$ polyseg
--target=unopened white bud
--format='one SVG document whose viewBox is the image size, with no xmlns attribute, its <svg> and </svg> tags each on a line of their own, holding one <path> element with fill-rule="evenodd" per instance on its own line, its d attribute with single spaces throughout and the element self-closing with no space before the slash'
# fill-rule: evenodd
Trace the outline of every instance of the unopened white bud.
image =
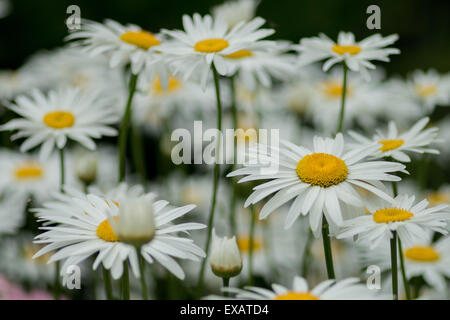
<svg viewBox="0 0 450 320">
<path fill-rule="evenodd" d="M 96 180 L 97 176 L 97 172 L 98 160 L 97 155 L 92 153 L 88 153 L 90 154 L 85 154 L 79 157 L 75 162 L 75 168 L 77 177 L 83 182 L 88 185 L 92 183 Z"/>
<path fill-rule="evenodd" d="M 149 242 L 153 239 L 156 230 L 154 218 L 153 203 L 153 195 L 149 194 L 139 197 L 126 199 L 120 203 L 118 220 L 112 224 L 114 230 L 120 241 L 136 246 L 141 246 Z"/>
<path fill-rule="evenodd" d="M 224 278 L 230 278 L 236 276 L 241 273 L 242 267 L 242 260 L 241 256 L 235 236 L 231 238 L 226 237 L 222 238 L 217 236 L 213 228 L 212 249 L 211 247 L 210 263 L 213 273 L 219 277 Z"/>
</svg>

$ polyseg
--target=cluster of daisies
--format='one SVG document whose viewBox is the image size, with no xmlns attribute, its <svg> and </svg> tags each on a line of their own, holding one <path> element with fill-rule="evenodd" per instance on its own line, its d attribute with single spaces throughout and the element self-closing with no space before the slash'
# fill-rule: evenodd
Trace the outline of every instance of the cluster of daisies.
<svg viewBox="0 0 450 320">
<path fill-rule="evenodd" d="M 183 15 L 182 30 L 147 30 L 135 24 L 123 24 L 109 19 L 102 22 L 82 20 L 80 29 L 69 33 L 64 48 L 36 53 L 20 69 L 0 71 L 0 135 L 0 275 L 7 285 L 0 285 L 0 298 L 14 297 L 6 292 L 17 287 L 51 292 L 54 298 L 135 299 L 185 299 L 216 298 L 295 300 L 392 299 L 448 298 L 450 271 L 450 210 L 450 185 L 446 183 L 449 156 L 450 116 L 435 118 L 437 108 L 442 116 L 450 105 L 450 76 L 433 70 L 412 72 L 407 78 L 386 79 L 379 65 L 401 53 L 394 45 L 399 35 L 382 36 L 376 33 L 358 42 L 351 32 L 340 32 L 335 40 L 323 34 L 297 42 L 267 39 L 275 33 L 256 12 L 258 0 L 232 0 L 212 9 L 212 15 Z M 201 120 L 205 127 L 220 129 L 278 129 L 280 140 L 278 144 L 248 143 L 245 164 L 220 165 L 195 164 L 175 165 L 171 160 L 175 144 L 170 133 L 181 127 L 194 133 L 193 122 Z M 80 268 L 82 291 L 74 290 L 73 267 Z M 222 159 L 220 139 L 216 137 L 215 159 Z M 377 269 L 375 285 L 366 270 Z M 192 141 L 194 152 L 203 152 L 197 141 Z M 430 175 L 441 177 L 438 184 L 430 182 Z"/>
</svg>

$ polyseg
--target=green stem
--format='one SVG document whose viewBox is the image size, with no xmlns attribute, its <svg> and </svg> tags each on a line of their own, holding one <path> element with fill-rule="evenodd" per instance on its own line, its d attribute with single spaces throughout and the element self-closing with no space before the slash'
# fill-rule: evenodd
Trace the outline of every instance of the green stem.
<svg viewBox="0 0 450 320">
<path fill-rule="evenodd" d="M 333 263 L 332 251 L 330 239 L 329 234 L 329 228 L 328 223 L 324 215 L 322 225 L 322 235 L 324 251 L 325 258 L 328 277 L 330 279 L 335 279 L 335 275 Z"/>
<path fill-rule="evenodd" d="M 393 193 L 394 198 L 398 196 L 398 189 L 397 182 L 393 181 L 392 183 L 392 187 Z"/>
<path fill-rule="evenodd" d="M 119 132 L 119 182 L 123 182 L 125 175 L 126 153 L 127 147 L 128 129 L 130 125 L 131 116 L 132 112 L 132 102 L 136 88 L 137 83 L 138 75 L 132 74 L 130 79 L 129 88 L 129 93 L 125 110 L 122 120 Z"/>
<path fill-rule="evenodd" d="M 60 184 L 59 189 L 61 193 L 64 193 L 65 177 L 65 164 L 64 149 L 59 149 L 60 169 Z M 55 300 L 58 300 L 60 296 L 61 291 L 59 279 L 60 271 L 60 261 L 56 261 L 55 265 L 54 286 L 54 290 L 53 295 Z"/>
<path fill-rule="evenodd" d="M 139 127 L 132 127 L 131 130 L 132 141 L 131 145 L 134 163 L 136 169 L 139 174 L 142 184 L 144 185 L 146 181 L 147 176 L 146 167 L 145 154 L 143 148 L 143 142 L 142 133 Z"/>
<path fill-rule="evenodd" d="M 393 230 L 393 236 L 390 240 L 391 260 L 392 285 L 393 299 L 394 300 L 398 300 L 398 281 L 397 276 L 398 278 L 397 261 L 397 232 Z"/>
<path fill-rule="evenodd" d="M 199 277 L 198 286 L 199 290 L 201 290 L 203 286 L 204 277 L 207 258 L 208 256 L 211 239 L 213 225 L 214 223 L 214 217 L 216 202 L 216 198 L 220 175 L 220 151 L 221 147 L 220 134 L 219 134 L 217 138 L 216 161 L 214 166 L 213 179 L 213 190 L 212 194 L 211 205 L 209 215 L 208 227 L 207 232 L 208 232 L 207 237 L 205 248 L 206 256 L 202 261 Z M 219 132 L 221 131 L 222 123 L 222 108 L 220 94 L 219 76 L 216 69 L 213 64 L 212 68 L 214 77 L 215 90 L 217 102 L 217 128 Z"/>
<path fill-rule="evenodd" d="M 237 182 L 235 178 L 231 178 L 232 188 L 230 207 L 229 223 L 230 225 L 231 234 L 236 234 L 237 229 L 236 226 L 236 211 L 237 189 Z M 231 99 L 231 111 L 234 131 L 238 128 L 238 116 L 236 100 L 236 90 L 235 85 L 234 76 L 230 77 Z M 234 140 L 234 157 L 232 166 L 231 171 L 235 170 L 237 162 L 237 138 L 235 135 Z"/>
<path fill-rule="evenodd" d="M 130 300 L 130 296 L 129 277 L 128 262 L 126 259 L 124 262 L 123 274 L 121 279 L 122 299 L 125 300 Z"/>
<path fill-rule="evenodd" d="M 410 300 L 411 298 L 408 280 L 406 276 L 406 271 L 405 267 L 404 258 L 403 252 L 402 245 L 400 238 L 398 236 L 398 252 L 400 259 L 400 263 L 402 278 L 404 286 L 406 297 L 407 300 Z"/>
<path fill-rule="evenodd" d="M 113 298 L 112 291 L 112 287 L 110 271 L 103 267 L 103 279 L 105 288 L 105 292 L 107 300 L 112 300 Z"/>
<path fill-rule="evenodd" d="M 145 269 L 144 258 L 139 254 L 140 250 L 140 247 L 137 252 L 138 252 L 139 256 L 139 261 L 140 275 L 141 289 L 142 299 L 144 300 L 148 300 L 148 294 L 147 285 L 145 279 L 145 272 L 144 274 Z"/>
<path fill-rule="evenodd" d="M 229 287 L 229 282 L 230 278 L 222 278 L 223 280 L 223 288 L 225 288 Z M 225 297 L 228 297 L 229 295 L 229 293 L 225 291 L 224 293 L 223 293 Z"/>
<path fill-rule="evenodd" d="M 345 106 L 347 90 L 347 67 L 344 61 L 342 65 L 343 67 L 343 82 L 341 100 L 341 105 L 337 133 L 341 132 L 343 128 L 343 124 L 345 111 Z"/>
<path fill-rule="evenodd" d="M 255 210 L 253 205 L 250 206 L 251 214 L 250 230 L 249 235 L 249 265 L 248 269 L 249 275 L 249 285 L 253 285 L 253 258 L 254 240 L 255 224 L 256 220 L 255 215 Z"/>
</svg>

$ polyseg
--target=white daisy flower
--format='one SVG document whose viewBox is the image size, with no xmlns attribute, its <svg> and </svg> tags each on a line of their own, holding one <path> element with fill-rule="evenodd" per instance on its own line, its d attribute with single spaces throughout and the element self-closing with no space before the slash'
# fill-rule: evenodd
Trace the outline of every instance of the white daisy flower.
<svg viewBox="0 0 450 320">
<path fill-rule="evenodd" d="M 322 72 L 316 79 L 307 79 L 309 88 L 310 88 L 306 114 L 311 117 L 316 127 L 320 128 L 322 132 L 330 133 L 335 129 L 336 121 L 339 117 L 342 96 L 344 92 L 341 67 L 324 77 Z M 350 126 L 352 121 L 356 121 L 361 125 L 365 127 L 373 127 L 381 107 L 385 102 L 385 95 L 384 90 L 380 90 L 376 81 L 368 83 L 363 81 L 359 74 L 355 75 L 352 74 L 347 77 L 346 100 L 344 120 L 344 126 Z"/>
<path fill-rule="evenodd" d="M 410 279 L 413 277 L 422 276 L 427 284 L 440 291 L 445 291 L 447 285 L 446 278 L 450 278 L 450 238 L 444 237 L 432 244 L 431 241 L 424 242 L 409 246 L 403 248 L 403 254 L 405 258 L 405 266 L 407 278 Z"/>
<path fill-rule="evenodd" d="M 296 276 L 293 281 L 292 288 L 287 288 L 281 285 L 275 284 L 272 285 L 272 290 L 256 287 L 246 287 L 245 289 L 229 288 L 224 290 L 236 294 L 235 298 L 249 300 L 365 300 L 382 299 L 386 297 L 377 294 L 373 291 L 369 290 L 366 285 L 360 283 L 358 278 L 348 278 L 340 281 L 332 280 L 323 281 L 313 288 L 309 288 L 307 281 L 300 276 Z"/>
<path fill-rule="evenodd" d="M 41 144 L 40 154 L 41 160 L 49 157 L 55 146 L 60 149 L 64 148 L 68 138 L 76 141 L 92 151 L 96 146 L 92 138 L 98 139 L 102 136 L 114 136 L 118 132 L 109 126 L 117 122 L 118 117 L 115 111 L 111 109 L 108 100 L 93 93 L 83 94 L 77 89 L 63 89 L 56 91 L 51 91 L 47 96 L 38 90 L 32 91 L 31 96 L 20 96 L 16 98 L 15 103 L 7 107 L 24 118 L 14 119 L 1 126 L 0 130 L 18 131 L 11 139 L 28 138 L 21 144 L 21 151 L 25 152 Z"/>
<path fill-rule="evenodd" d="M 44 204 L 44 208 L 35 210 L 42 221 L 59 224 L 55 226 L 42 227 L 45 232 L 36 237 L 35 243 L 48 244 L 33 257 L 38 257 L 49 252 L 56 251 L 48 262 L 63 260 L 62 271 L 67 266 L 72 264 L 76 265 L 91 256 L 97 254 L 93 267 L 94 271 L 102 263 L 104 268 L 110 269 L 114 280 L 122 276 L 124 262 L 129 261 L 132 271 L 136 277 L 140 277 L 139 270 L 138 257 L 134 246 L 121 242 L 110 224 L 110 219 L 118 219 L 119 208 L 115 200 L 90 194 L 82 197 L 73 197 L 71 202 L 62 202 L 57 206 Z M 204 228 L 204 224 L 192 223 L 184 223 L 176 225 L 172 221 L 186 214 L 194 208 L 194 206 L 174 207 L 168 206 L 168 201 L 160 200 L 153 203 L 156 233 L 150 242 L 142 246 L 140 253 L 148 263 L 158 262 L 180 279 L 184 279 L 184 272 L 174 258 L 188 259 L 196 261 L 205 256 L 204 252 L 187 237 L 179 237 L 177 233 Z M 143 196 L 152 196 L 150 193 Z"/>
<path fill-rule="evenodd" d="M 241 22 L 248 22 L 254 17 L 256 12 L 256 8 L 260 2 L 259 0 L 226 0 L 223 4 L 213 7 L 212 10 L 213 15 L 216 19 L 219 17 L 223 19 L 230 27 L 234 27 L 236 25 Z"/>
<path fill-rule="evenodd" d="M 429 122 L 429 118 L 427 117 L 420 120 L 408 130 L 400 134 L 397 127 L 393 121 L 389 122 L 387 133 L 384 133 L 378 130 L 371 140 L 353 131 L 349 131 L 349 135 L 355 139 L 360 145 L 370 144 L 377 141 L 382 146 L 374 153 L 374 157 L 379 158 L 391 157 L 402 162 L 409 162 L 411 161 L 410 157 L 405 153 L 408 152 L 439 154 L 439 151 L 428 147 L 432 142 L 440 142 L 437 138 L 439 129 L 434 127 L 423 130 Z"/>
<path fill-rule="evenodd" d="M 0 99 L 11 99 L 33 88 L 38 86 L 38 81 L 35 75 L 28 71 L 26 68 L 22 67 L 22 68 L 15 70 L 0 70 Z"/>
<path fill-rule="evenodd" d="M 446 106 L 450 105 L 450 83 L 449 79 L 439 74 L 436 70 L 431 69 L 426 72 L 420 70 L 416 70 L 412 74 L 407 82 L 407 86 L 413 99 L 417 101 L 422 108 L 424 107 L 428 112 L 432 112 L 437 104 Z"/>
<path fill-rule="evenodd" d="M 279 80 L 285 80 L 290 76 L 294 75 L 296 69 L 292 67 L 295 63 L 294 56 L 283 53 L 290 49 L 290 44 L 281 42 L 269 41 L 261 41 L 255 45 L 251 45 L 245 49 L 240 50 L 228 55 L 224 56 L 225 60 L 230 64 L 231 73 L 235 73 L 241 83 L 250 91 L 255 91 L 258 85 L 262 85 L 266 87 L 271 87 L 273 82 L 272 78 Z"/>
<path fill-rule="evenodd" d="M 36 155 L 25 154 L 8 150 L 0 150 L 0 193 L 8 195 L 12 194 L 17 196 L 25 203 L 31 197 L 40 204 L 43 200 L 48 200 L 51 193 L 58 190 L 60 176 L 59 161 L 56 155 L 51 157 L 46 161 L 40 161 Z M 70 175 L 66 175 L 68 184 L 73 180 Z"/>
<path fill-rule="evenodd" d="M 388 242 L 392 237 L 395 230 L 400 239 L 405 246 L 420 242 L 426 241 L 430 230 L 444 234 L 449 233 L 445 229 L 446 225 L 446 221 L 450 219 L 450 212 L 444 210 L 449 205 L 440 205 L 432 207 L 428 207 L 429 202 L 425 199 L 414 205 L 416 196 L 398 195 L 392 203 L 384 203 L 368 208 L 369 214 L 345 221 L 342 229 L 336 237 L 340 239 L 358 235 L 358 241 L 366 243 L 372 248 L 374 248 L 384 241 Z"/>
<path fill-rule="evenodd" d="M 268 147 L 250 148 L 250 159 L 262 160 L 266 163 L 248 164 L 244 167 L 229 174 L 228 177 L 240 175 L 247 175 L 240 182 L 259 180 L 272 180 L 253 188 L 254 192 L 246 199 L 245 206 L 256 203 L 270 195 L 276 193 L 264 206 L 260 213 L 260 219 L 266 218 L 272 211 L 294 198 L 287 217 L 285 227 L 289 228 L 300 214 L 305 215 L 309 214 L 310 227 L 316 235 L 320 230 L 323 214 L 325 214 L 327 221 L 338 226 L 342 225 L 343 218 L 340 201 L 356 206 L 363 206 L 362 200 L 354 188 L 361 187 L 389 201 L 393 200 L 382 190 L 383 186 L 380 181 L 399 181 L 399 178 L 388 173 L 404 170 L 405 166 L 398 163 L 379 161 L 366 161 L 365 159 L 380 147 L 377 143 L 361 148 L 344 151 L 345 146 L 343 136 L 339 133 L 335 139 L 328 138 L 314 137 L 314 146 L 313 151 L 281 139 L 281 148 L 269 146 L 270 154 L 264 150 Z M 266 172 L 268 161 L 272 168 L 277 168 L 276 172 Z"/>
<path fill-rule="evenodd" d="M 92 56 L 103 54 L 108 57 L 110 66 L 112 68 L 129 63 L 131 64 L 132 73 L 137 74 L 145 68 L 149 70 L 156 70 L 163 79 L 168 79 L 165 67 L 159 68 L 159 64 L 162 63 L 162 57 L 159 51 L 160 46 L 163 41 L 163 36 L 148 32 L 136 25 L 132 24 L 123 25 L 111 19 L 106 19 L 104 24 L 87 20 L 82 20 L 81 30 L 74 32 L 65 38 L 68 40 L 76 40 L 73 44 L 82 48 Z M 149 68 L 151 64 L 155 68 Z"/>
<path fill-rule="evenodd" d="M 13 193 L 7 197 L 3 197 L 3 198 L 0 202 L 0 235 L 7 234 L 13 235 L 17 233 L 20 228 L 24 225 L 25 221 L 24 216 L 26 205 L 26 199 L 25 199 L 19 195 Z"/>
<path fill-rule="evenodd" d="M 244 49 L 248 49 L 252 45 L 257 45 L 257 41 L 274 33 L 274 29 L 258 29 L 265 23 L 264 19 L 258 17 L 247 23 L 242 22 L 238 24 L 230 30 L 225 21 L 219 17 L 213 20 L 211 16 L 207 15 L 202 18 L 197 12 L 192 18 L 186 15 L 183 16 L 183 26 L 185 31 L 178 30 L 174 31 L 164 30 L 162 31 L 176 40 L 172 42 L 161 46 L 161 51 L 171 55 L 171 65 L 173 66 L 175 75 L 181 74 L 182 78 L 186 80 L 192 76 L 194 71 L 199 75 L 202 88 L 205 88 L 212 65 L 216 68 L 217 72 L 221 75 L 229 75 L 233 70 L 232 65 L 225 57 Z"/>
<path fill-rule="evenodd" d="M 395 48 L 385 48 L 393 43 L 398 39 L 398 35 L 394 34 L 384 38 L 379 34 L 375 34 L 361 41 L 357 42 L 355 40 L 354 34 L 350 32 L 339 32 L 337 43 L 322 33 L 317 37 L 307 38 L 301 39 L 300 44 L 295 48 L 300 52 L 299 63 L 302 66 L 322 60 L 327 59 L 322 67 L 325 72 L 335 64 L 344 62 L 349 69 L 356 72 L 360 72 L 366 79 L 370 79 L 370 75 L 367 69 L 375 69 L 376 67 L 371 61 L 375 60 L 389 62 L 390 60 L 388 56 L 392 54 L 400 54 L 399 50 Z"/>
</svg>

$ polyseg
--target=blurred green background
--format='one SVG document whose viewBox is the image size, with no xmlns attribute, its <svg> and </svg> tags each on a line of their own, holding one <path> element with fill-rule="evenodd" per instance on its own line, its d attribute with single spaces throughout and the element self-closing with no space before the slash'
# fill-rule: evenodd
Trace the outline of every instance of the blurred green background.
<svg viewBox="0 0 450 320">
<path fill-rule="evenodd" d="M 266 19 L 269 26 L 277 29 L 274 38 L 291 40 L 297 42 L 301 37 L 317 35 L 321 31 L 334 38 L 340 30 L 351 31 L 360 39 L 379 31 L 367 29 L 366 24 L 367 17 L 366 10 L 369 5 L 376 4 L 381 7 L 381 34 L 399 33 L 400 39 L 396 45 L 402 52 L 401 56 L 392 56 L 393 63 L 383 65 L 390 74 L 404 74 L 416 68 L 425 69 L 432 67 L 442 72 L 450 71 L 450 1 L 400 0 L 393 1 L 335 0 L 262 0 L 256 13 Z M 0 69 L 13 69 L 19 67 L 27 57 L 42 48 L 49 49 L 63 45 L 63 39 L 67 34 L 65 22 L 68 16 L 66 9 L 69 5 L 76 4 L 81 8 L 81 17 L 99 21 L 110 17 L 122 23 L 132 22 L 154 32 L 162 28 L 181 28 L 181 17 L 183 13 L 191 14 L 195 12 L 207 14 L 212 6 L 224 2 L 220 0 L 112 0 L 105 1 L 78 0 L 11 0 L 13 9 L 9 16 L 0 20 Z"/>
</svg>

